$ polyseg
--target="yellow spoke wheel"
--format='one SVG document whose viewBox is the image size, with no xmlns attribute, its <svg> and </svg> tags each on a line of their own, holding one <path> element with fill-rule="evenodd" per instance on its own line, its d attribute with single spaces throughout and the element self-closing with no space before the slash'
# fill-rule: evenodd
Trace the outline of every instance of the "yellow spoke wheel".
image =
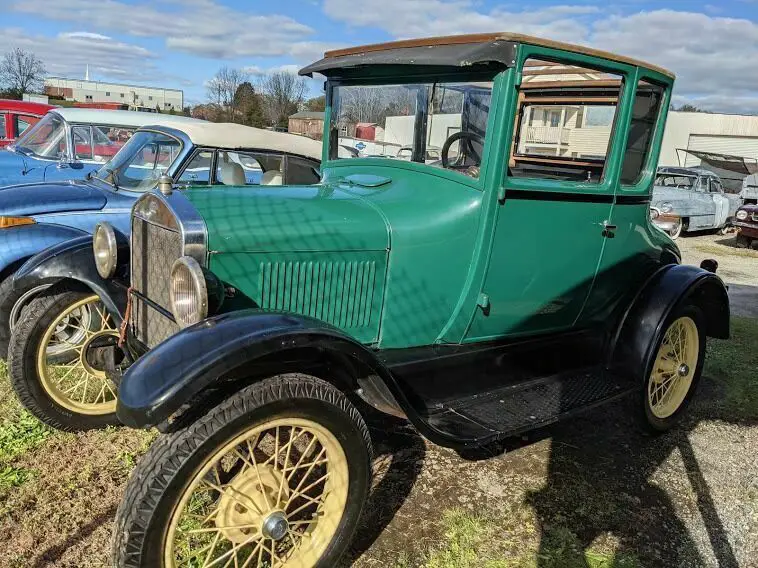
<svg viewBox="0 0 758 568">
<path fill-rule="evenodd" d="M 38 376 L 43 389 L 52 400 L 62 407 L 77 414 L 94 415 L 112 414 L 116 411 L 117 395 L 104 371 L 95 367 L 87 358 L 88 350 L 93 342 L 106 336 L 117 337 L 118 333 L 112 318 L 97 295 L 90 295 L 75 302 L 62 311 L 47 327 L 38 345 L 36 355 Z"/>
<path fill-rule="evenodd" d="M 698 327 L 692 318 L 684 316 L 673 321 L 666 331 L 658 351 L 651 374 L 648 381 L 647 398 L 650 411 L 655 418 L 664 419 L 671 417 L 680 408 L 687 397 L 697 370 L 700 354 L 700 339 Z"/>
<path fill-rule="evenodd" d="M 333 433 L 316 422 L 302 418 L 281 418 L 253 427 L 236 436 L 208 458 L 189 482 L 170 518 L 165 538 L 164 563 L 166 567 L 208 568 L 229 566 L 251 568 L 308 568 L 316 565 L 335 536 L 346 507 L 349 482 L 348 462 L 344 450 Z"/>
</svg>

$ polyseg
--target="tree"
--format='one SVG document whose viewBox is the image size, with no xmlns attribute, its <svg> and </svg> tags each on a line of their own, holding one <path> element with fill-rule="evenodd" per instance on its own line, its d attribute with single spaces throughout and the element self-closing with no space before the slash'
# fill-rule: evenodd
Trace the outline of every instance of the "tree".
<svg viewBox="0 0 758 568">
<path fill-rule="evenodd" d="M 317 112 L 321 112 L 325 111 L 326 101 L 325 94 L 320 96 L 311 98 L 306 101 L 305 106 L 308 111 Z"/>
<path fill-rule="evenodd" d="M 238 115 L 239 109 L 237 105 L 238 101 L 236 95 L 238 90 L 241 85 L 249 80 L 249 74 L 240 69 L 236 69 L 225 66 L 221 68 L 207 84 L 207 90 L 209 102 L 222 109 L 222 120 L 234 121 L 238 120 Z"/>
<path fill-rule="evenodd" d="M 265 126 L 264 107 L 264 101 L 262 96 L 256 92 L 253 86 L 250 82 L 246 81 L 239 86 L 235 94 L 235 105 L 239 112 L 240 122 L 250 126 L 260 127 Z"/>
<path fill-rule="evenodd" d="M 297 112 L 300 104 L 304 101 L 306 86 L 305 79 L 291 72 L 281 71 L 271 73 L 263 77 L 259 86 L 265 97 L 265 115 L 269 124 L 273 126 L 287 127 L 289 116 Z"/>
<path fill-rule="evenodd" d="M 10 95 L 20 99 L 24 93 L 35 92 L 42 92 L 44 88 L 44 79 L 46 72 L 43 62 L 32 53 L 16 48 L 5 54 L 0 65 L 0 83 Z"/>
<path fill-rule="evenodd" d="M 671 110 L 682 112 L 689 112 L 706 113 L 711 112 L 688 103 L 685 103 L 676 108 L 672 103 Z"/>
</svg>

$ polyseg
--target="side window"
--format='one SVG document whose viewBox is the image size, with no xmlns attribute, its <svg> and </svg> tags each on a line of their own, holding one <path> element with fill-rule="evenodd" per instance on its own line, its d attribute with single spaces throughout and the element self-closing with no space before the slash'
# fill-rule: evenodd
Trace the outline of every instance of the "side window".
<svg viewBox="0 0 758 568">
<path fill-rule="evenodd" d="M 711 178 L 710 183 L 710 189 L 711 193 L 716 193 L 720 194 L 723 193 L 723 187 L 720 181 L 714 178 Z"/>
<path fill-rule="evenodd" d="M 285 171 L 285 184 L 290 185 L 311 185 L 319 183 L 320 179 L 319 166 L 318 162 L 313 161 L 293 156 L 288 156 Z"/>
<path fill-rule="evenodd" d="M 217 160 L 215 184 L 224 185 L 283 185 L 282 157 L 277 155 L 267 155 L 251 153 L 219 151 Z"/>
<path fill-rule="evenodd" d="M 131 136 L 134 132 L 134 129 L 99 125 L 92 125 L 93 143 L 93 148 L 94 160 L 98 162 L 107 162 L 116 154 Z"/>
<path fill-rule="evenodd" d="M 35 124 L 40 120 L 39 118 L 25 115 L 16 115 L 15 117 L 16 129 L 15 127 L 16 136 L 19 137 L 29 128 Z"/>
<path fill-rule="evenodd" d="M 4 114 L 0 114 L 0 140 L 3 140 L 7 138 L 6 131 L 6 115 Z"/>
<path fill-rule="evenodd" d="M 632 185 L 638 182 L 643 175 L 652 144 L 664 94 L 664 87 L 642 81 L 637 85 L 629 133 L 620 180 L 622 184 Z"/>
<path fill-rule="evenodd" d="M 75 158 L 79 160 L 93 160 L 91 126 L 73 126 L 72 131 Z"/>
<path fill-rule="evenodd" d="M 617 106 L 622 85 L 622 77 L 601 71 L 558 62 L 529 59 L 524 64 L 522 83 L 519 90 L 514 139 L 509 164 L 509 174 L 513 177 L 550 179 L 599 184 L 602 178 L 617 111 Z"/>
<path fill-rule="evenodd" d="M 177 180 L 179 184 L 186 185 L 208 185 L 210 181 L 210 172 L 213 155 L 213 151 L 201 151 L 194 156 Z"/>
</svg>

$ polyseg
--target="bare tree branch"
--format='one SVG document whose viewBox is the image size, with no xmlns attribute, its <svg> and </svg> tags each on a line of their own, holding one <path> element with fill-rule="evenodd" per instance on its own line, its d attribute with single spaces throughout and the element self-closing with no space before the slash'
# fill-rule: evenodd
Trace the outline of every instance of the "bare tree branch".
<svg viewBox="0 0 758 568">
<path fill-rule="evenodd" d="M 20 98 L 24 93 L 39 92 L 43 91 L 46 72 L 43 62 L 34 55 L 34 53 L 25 51 L 19 48 L 15 49 L 5 54 L 0 64 L 0 84 L 10 95 Z"/>
<path fill-rule="evenodd" d="M 291 72 L 281 71 L 271 73 L 263 77 L 259 84 L 259 90 L 265 95 L 265 115 L 269 124 L 276 126 L 287 126 L 289 116 L 297 112 L 304 100 L 306 89 L 306 80 Z"/>
<path fill-rule="evenodd" d="M 239 109 L 239 97 L 235 96 L 240 86 L 244 83 L 249 81 L 249 74 L 240 69 L 236 69 L 224 66 L 220 68 L 213 78 L 207 83 L 207 94 L 209 102 L 223 109 L 223 118 L 230 121 L 236 121 L 237 116 Z"/>
</svg>

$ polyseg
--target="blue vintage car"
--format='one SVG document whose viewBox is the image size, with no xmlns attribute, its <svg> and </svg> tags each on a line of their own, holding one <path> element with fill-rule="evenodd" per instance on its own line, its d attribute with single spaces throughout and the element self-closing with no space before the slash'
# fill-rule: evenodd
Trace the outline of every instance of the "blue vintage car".
<svg viewBox="0 0 758 568">
<path fill-rule="evenodd" d="M 651 200 L 651 217 L 657 226 L 668 232 L 671 237 L 675 239 L 683 232 L 711 229 L 726 230 L 742 200 L 736 195 L 726 194 L 720 179 L 716 174 L 701 168 L 662 167 L 657 170 L 657 174 Z"/>
<path fill-rule="evenodd" d="M 194 120 L 181 116 L 141 113 L 142 112 L 75 108 L 59 108 L 51 110 L 36 124 L 25 132 L 16 143 L 0 151 L 0 186 L 22 183 L 76 179 L 80 179 L 112 158 L 139 127 L 152 124 L 174 124 L 178 126 Z"/>
<path fill-rule="evenodd" d="M 206 186 L 210 189 L 215 185 L 271 185 L 315 183 L 319 181 L 321 143 L 306 138 L 233 124 L 215 124 L 186 118 L 180 129 L 169 126 L 148 126 L 137 130 L 114 158 L 89 174 L 86 179 L 16 185 L 0 189 L 0 356 L 6 357 L 11 328 L 16 324 L 23 307 L 50 282 L 27 289 L 14 285 L 14 274 L 23 263 L 43 250 L 76 238 L 91 235 L 98 222 L 107 222 L 126 237 L 130 232 L 129 220 L 132 205 L 141 194 L 155 187 L 161 174 L 170 175 L 178 186 Z"/>
</svg>

